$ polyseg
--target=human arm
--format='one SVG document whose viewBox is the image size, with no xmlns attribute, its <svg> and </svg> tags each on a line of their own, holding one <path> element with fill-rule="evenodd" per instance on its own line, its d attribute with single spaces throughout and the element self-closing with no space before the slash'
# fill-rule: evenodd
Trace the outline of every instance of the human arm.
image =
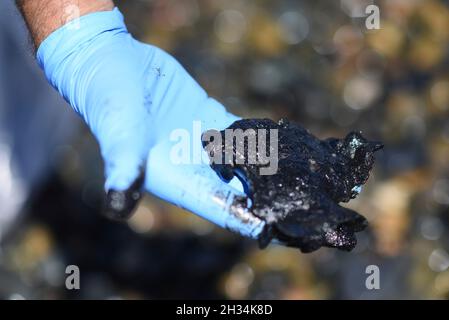
<svg viewBox="0 0 449 320">
<path fill-rule="evenodd" d="M 112 0 L 15 0 L 26 22 L 36 48 L 38 48 L 42 41 L 50 35 L 54 31 L 71 21 L 87 14 L 96 12 L 113 10 L 114 4 Z"/>
<path fill-rule="evenodd" d="M 192 135 L 194 152 L 201 152 L 201 140 L 193 131 L 193 123 L 201 123 L 201 133 L 211 128 L 224 129 L 238 118 L 226 112 L 225 108 L 215 100 L 208 97 L 206 93 L 173 57 L 158 48 L 136 41 L 128 32 L 119 9 L 110 10 L 111 6 L 79 7 L 80 18 L 65 20 L 57 16 L 67 12 L 56 8 L 64 1 L 51 1 L 55 6 L 51 7 L 48 1 L 34 0 L 22 0 L 22 8 L 37 48 L 37 58 L 49 81 L 64 97 L 72 107 L 85 121 L 99 142 L 105 166 L 107 200 L 106 211 L 110 217 L 119 219 L 128 217 L 144 189 L 170 202 L 187 209 L 219 225 L 247 236 L 257 237 L 263 226 L 262 222 L 240 207 L 235 205 L 244 195 L 221 181 L 208 165 L 203 163 L 175 164 L 170 157 L 174 143 L 171 138 L 173 132 L 182 128 Z M 52 11 L 39 18 L 33 16 L 39 9 Z M 71 5 L 79 5 L 88 1 L 65 1 Z M 98 4 L 113 3 L 109 1 L 97 0 Z M 40 26 L 47 21 L 50 26 L 44 27 Z M 64 21 L 59 26 L 54 20 Z"/>
</svg>

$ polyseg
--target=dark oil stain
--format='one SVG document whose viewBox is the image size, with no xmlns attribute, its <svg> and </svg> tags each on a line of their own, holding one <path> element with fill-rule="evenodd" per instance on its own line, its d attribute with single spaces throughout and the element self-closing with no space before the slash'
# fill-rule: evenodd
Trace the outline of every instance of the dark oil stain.
<svg viewBox="0 0 449 320">
<path fill-rule="evenodd" d="M 223 180 L 229 181 L 235 176 L 241 180 L 252 203 L 250 212 L 267 223 L 259 239 L 259 244 L 264 249 L 274 238 L 289 246 L 297 247 L 303 252 L 311 252 L 323 246 L 336 248 L 348 251 L 352 250 L 356 244 L 355 233 L 361 231 L 367 227 L 366 219 L 354 211 L 340 206 L 339 202 L 346 202 L 356 197 L 361 187 L 367 180 L 374 163 L 374 153 L 383 147 L 381 143 L 369 141 L 357 132 L 351 132 L 343 139 L 332 138 L 320 140 L 299 125 L 282 120 L 277 123 L 268 119 L 247 119 L 234 122 L 228 129 L 268 129 L 278 129 L 278 171 L 272 175 L 260 175 L 260 168 L 267 165 L 248 163 L 247 150 L 248 144 L 243 142 L 244 155 L 240 154 L 235 143 L 233 147 L 234 162 L 229 164 L 212 164 L 211 166 Z M 224 154 L 225 133 L 221 130 L 222 146 L 213 145 L 213 152 L 221 152 L 223 162 Z M 244 164 L 236 164 L 234 159 L 245 157 Z M 205 148 L 212 142 L 203 142 Z"/>
</svg>

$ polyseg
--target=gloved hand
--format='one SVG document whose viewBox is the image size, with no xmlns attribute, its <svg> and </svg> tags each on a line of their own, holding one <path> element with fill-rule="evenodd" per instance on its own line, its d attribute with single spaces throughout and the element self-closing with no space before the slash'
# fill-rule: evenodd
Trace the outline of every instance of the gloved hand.
<svg viewBox="0 0 449 320">
<path fill-rule="evenodd" d="M 201 160 L 205 156 L 201 144 L 201 133 L 210 129 L 222 130 L 239 118 L 226 112 L 221 104 L 210 98 L 173 57 L 156 47 L 138 42 L 128 32 L 118 8 L 111 11 L 93 13 L 71 22 L 52 33 L 40 46 L 37 53 L 38 60 L 49 81 L 64 97 L 88 125 L 99 142 L 105 166 L 107 200 L 106 211 L 109 216 L 120 219 L 127 218 L 141 196 L 142 186 L 148 191 L 159 197 L 193 212 L 223 227 L 256 239 L 265 223 L 255 217 L 245 209 L 246 199 L 243 193 L 220 180 L 207 163 Z"/>
</svg>

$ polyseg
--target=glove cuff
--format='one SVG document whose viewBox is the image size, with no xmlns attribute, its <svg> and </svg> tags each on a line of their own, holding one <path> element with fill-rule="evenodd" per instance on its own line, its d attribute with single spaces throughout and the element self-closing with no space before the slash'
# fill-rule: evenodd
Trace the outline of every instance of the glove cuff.
<svg viewBox="0 0 449 320">
<path fill-rule="evenodd" d="M 77 19 L 71 21 L 53 32 L 42 42 L 37 51 L 37 59 L 40 66 L 44 71 L 49 81 L 54 87 L 58 87 L 55 72 L 57 68 L 67 57 L 76 52 L 81 48 L 90 44 L 98 36 L 106 32 L 112 35 L 119 33 L 128 33 L 123 16 L 118 8 L 115 8 L 111 11 L 105 11 L 97 12 L 85 15 Z"/>
</svg>

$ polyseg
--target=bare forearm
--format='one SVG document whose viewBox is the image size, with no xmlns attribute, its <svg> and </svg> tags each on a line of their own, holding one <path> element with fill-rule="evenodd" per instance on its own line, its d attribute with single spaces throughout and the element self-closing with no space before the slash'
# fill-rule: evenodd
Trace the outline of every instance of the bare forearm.
<svg viewBox="0 0 449 320">
<path fill-rule="evenodd" d="M 105 11 L 113 9 L 114 5 L 112 0 L 16 0 L 17 3 L 25 19 L 33 39 L 36 49 L 46 37 L 55 30 L 74 19 L 87 14 L 100 11 Z"/>
</svg>

